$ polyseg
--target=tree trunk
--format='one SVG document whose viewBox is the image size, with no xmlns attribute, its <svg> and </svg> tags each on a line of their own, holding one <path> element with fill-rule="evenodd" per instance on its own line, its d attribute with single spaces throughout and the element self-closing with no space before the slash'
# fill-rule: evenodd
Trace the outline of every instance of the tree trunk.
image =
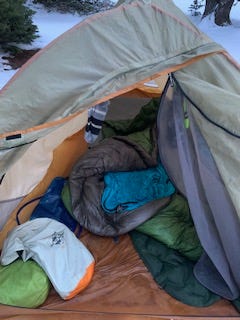
<svg viewBox="0 0 240 320">
<path fill-rule="evenodd" d="M 234 0 L 206 0 L 206 3 L 204 12 L 202 16 L 202 19 L 211 14 L 214 12 L 215 22 L 217 25 L 222 26 L 227 25 L 231 25 L 230 14 L 230 12 L 234 2 Z"/>
<path fill-rule="evenodd" d="M 217 0 L 206 0 L 205 9 L 203 15 L 202 14 L 202 19 L 214 12 L 214 10 L 217 5 Z"/>
<path fill-rule="evenodd" d="M 230 14 L 230 12 L 234 2 L 234 0 L 220 0 L 218 5 L 215 10 L 215 23 L 220 26 L 229 25 L 231 25 Z"/>
</svg>

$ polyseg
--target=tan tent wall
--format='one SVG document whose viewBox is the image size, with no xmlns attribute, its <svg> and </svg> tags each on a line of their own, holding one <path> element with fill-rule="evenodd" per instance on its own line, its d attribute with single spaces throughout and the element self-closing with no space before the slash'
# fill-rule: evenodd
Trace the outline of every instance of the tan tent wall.
<svg viewBox="0 0 240 320">
<path fill-rule="evenodd" d="M 16 214 L 21 207 L 29 201 L 43 195 L 49 185 L 54 178 L 58 176 L 65 177 L 69 175 L 72 166 L 75 162 L 87 149 L 87 144 L 83 137 L 84 133 L 84 129 L 81 130 L 65 140 L 53 151 L 53 157 L 50 165 L 44 177 L 39 182 L 33 190 L 21 201 L 17 207 L 12 213 L 4 227 L 0 233 L 0 245 L 1 249 L 4 240 L 7 234 L 13 227 L 17 226 Z M 19 215 L 19 219 L 21 223 L 27 221 L 36 205 L 37 205 L 38 201 L 34 201 L 34 202 L 24 208 Z"/>
<path fill-rule="evenodd" d="M 22 157 L 20 157 L 6 174 L 4 177 L 0 186 L 0 202 L 21 197 L 29 193 L 44 176 L 53 159 L 53 150 L 55 149 L 66 139 L 77 132 L 85 126 L 87 122 L 87 111 L 80 113 L 80 115 L 72 119 L 64 125 L 49 134 L 43 138 L 38 140 L 29 147 Z"/>
</svg>

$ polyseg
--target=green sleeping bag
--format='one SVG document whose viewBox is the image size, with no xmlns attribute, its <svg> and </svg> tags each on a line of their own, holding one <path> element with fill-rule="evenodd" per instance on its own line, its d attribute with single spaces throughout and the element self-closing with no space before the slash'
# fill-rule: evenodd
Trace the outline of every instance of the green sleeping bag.
<svg viewBox="0 0 240 320">
<path fill-rule="evenodd" d="M 194 261 L 198 260 L 202 253 L 202 248 L 194 226 L 188 204 L 185 198 L 181 195 L 175 194 L 172 199 L 169 205 L 165 208 L 160 210 L 151 218 L 136 228 L 136 230 L 145 234 L 167 245 L 168 247 L 176 250 L 186 257 Z"/>
<path fill-rule="evenodd" d="M 193 272 L 194 266 L 194 262 L 181 255 L 175 250 L 168 247 L 164 244 L 140 232 L 135 231 L 131 231 L 130 236 L 134 246 L 140 257 L 156 282 L 162 288 L 170 295 L 180 301 L 188 305 L 199 307 L 206 307 L 221 299 L 220 296 L 213 293 L 199 283 L 195 277 Z"/>
</svg>

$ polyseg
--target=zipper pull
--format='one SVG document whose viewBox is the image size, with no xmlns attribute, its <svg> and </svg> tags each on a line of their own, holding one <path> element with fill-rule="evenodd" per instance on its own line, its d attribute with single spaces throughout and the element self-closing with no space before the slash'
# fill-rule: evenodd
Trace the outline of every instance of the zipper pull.
<svg viewBox="0 0 240 320">
<path fill-rule="evenodd" d="M 190 126 L 190 122 L 187 109 L 186 105 L 186 101 L 185 98 L 183 104 L 184 120 L 184 125 L 187 130 Z"/>
<path fill-rule="evenodd" d="M 169 73 L 169 79 L 171 88 L 172 87 L 174 87 L 174 80 L 172 74 L 173 73 Z"/>
</svg>

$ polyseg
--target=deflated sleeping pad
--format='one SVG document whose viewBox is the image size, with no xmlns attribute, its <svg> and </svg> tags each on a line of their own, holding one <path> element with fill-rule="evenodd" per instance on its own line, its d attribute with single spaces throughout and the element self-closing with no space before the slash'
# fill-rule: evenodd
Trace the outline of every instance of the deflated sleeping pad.
<svg viewBox="0 0 240 320">
<path fill-rule="evenodd" d="M 168 197 L 152 201 L 136 209 L 121 213 L 106 214 L 101 205 L 101 199 L 104 188 L 104 174 L 107 172 L 114 172 L 140 170 L 157 166 L 158 162 L 158 156 L 156 130 L 156 114 L 154 120 L 149 123 L 146 120 L 145 127 L 141 126 L 141 130 L 125 136 L 116 136 L 105 139 L 98 144 L 89 149 L 74 165 L 69 177 L 69 185 L 72 205 L 67 207 L 72 209 L 72 214 L 79 223 L 83 227 L 95 234 L 106 236 L 116 236 L 126 233 L 139 225 L 154 215 L 157 210 L 168 204 L 170 198 Z"/>
<path fill-rule="evenodd" d="M 123 172 L 107 172 L 104 176 L 104 181 L 105 185 L 101 202 L 103 208 L 107 213 L 111 214 L 116 212 L 121 213 L 135 209 L 151 201 L 171 195 L 175 192 L 175 188 L 170 181 L 161 163 L 160 163 L 155 167 L 142 170 Z"/>
<path fill-rule="evenodd" d="M 174 249 L 178 251 L 183 255 L 192 260 L 195 261 L 199 259 L 203 251 L 202 247 L 195 229 L 189 208 L 187 201 L 184 197 L 178 194 L 174 194 L 171 201 L 167 207 L 160 210 L 154 216 L 144 223 L 136 228 L 136 230 L 145 234 L 165 244 L 170 248 Z"/>
<path fill-rule="evenodd" d="M 213 293 L 199 283 L 194 276 L 193 271 L 194 263 L 180 254 L 176 250 L 169 248 L 162 243 L 140 232 L 134 230 L 129 233 L 136 250 L 156 282 L 170 295 L 180 301 L 191 306 L 204 307 L 208 306 L 219 300 L 221 297 Z"/>
</svg>

